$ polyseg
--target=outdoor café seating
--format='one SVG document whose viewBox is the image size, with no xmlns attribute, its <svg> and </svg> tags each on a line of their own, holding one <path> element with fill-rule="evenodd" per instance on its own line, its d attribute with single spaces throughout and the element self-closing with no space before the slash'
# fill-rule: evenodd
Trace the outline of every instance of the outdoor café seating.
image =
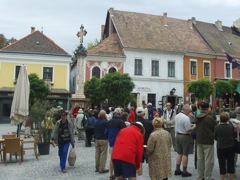
<svg viewBox="0 0 240 180">
<path fill-rule="evenodd" d="M 20 140 L 20 138 L 8 138 L 10 139 L 6 138 L 8 139 L 4 139 L 3 144 L 3 159 L 5 163 L 6 166 L 7 164 L 7 153 L 14 153 L 15 155 L 16 161 L 17 159 L 17 155 L 19 155 L 19 163 L 21 164 L 22 157 L 23 153 L 22 144 Z"/>
<path fill-rule="evenodd" d="M 16 134 L 4 134 L 6 135 L 2 135 L 2 139 L 0 141 L 0 150 L 1 162 L 2 160 L 2 155 L 3 149 L 2 145 L 4 141 L 4 139 L 13 138 L 17 137 L 16 136 Z"/>
</svg>

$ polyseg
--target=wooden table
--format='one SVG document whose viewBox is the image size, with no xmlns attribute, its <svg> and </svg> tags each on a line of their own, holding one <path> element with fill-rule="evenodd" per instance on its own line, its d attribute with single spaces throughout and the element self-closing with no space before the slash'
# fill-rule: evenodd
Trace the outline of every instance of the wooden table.
<svg viewBox="0 0 240 180">
<path fill-rule="evenodd" d="M 21 162 L 23 162 L 23 144 L 24 138 L 20 138 L 21 148 Z M 6 140 L 4 139 L 0 139 L 0 149 L 2 149 L 4 141 Z M 11 157 L 11 156 L 10 155 L 10 157 Z"/>
</svg>

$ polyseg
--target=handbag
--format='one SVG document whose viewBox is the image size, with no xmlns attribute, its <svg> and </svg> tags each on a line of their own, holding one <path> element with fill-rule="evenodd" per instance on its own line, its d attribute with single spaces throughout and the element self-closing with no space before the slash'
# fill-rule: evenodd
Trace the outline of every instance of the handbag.
<svg viewBox="0 0 240 180">
<path fill-rule="evenodd" d="M 240 141 L 234 140 L 235 146 L 234 147 L 235 153 L 240 154 Z"/>
<path fill-rule="evenodd" d="M 74 148 L 71 148 L 70 152 L 69 153 L 68 160 L 69 166 L 74 166 L 76 161 L 76 153 Z"/>
</svg>

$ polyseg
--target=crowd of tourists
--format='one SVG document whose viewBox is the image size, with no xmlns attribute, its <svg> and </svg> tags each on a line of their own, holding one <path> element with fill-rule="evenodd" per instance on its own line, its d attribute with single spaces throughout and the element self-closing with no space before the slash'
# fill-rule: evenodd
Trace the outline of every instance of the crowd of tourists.
<svg viewBox="0 0 240 180">
<path fill-rule="evenodd" d="M 57 121 L 53 130 L 52 137 L 56 144 L 58 144 L 60 160 L 60 167 L 63 173 L 66 173 L 66 163 L 69 146 L 75 147 L 74 143 L 74 134 L 78 134 L 78 142 L 84 141 L 86 147 L 95 146 L 95 172 L 102 173 L 109 173 L 109 178 L 120 180 L 124 179 L 135 180 L 142 180 L 142 163 L 148 163 L 149 175 L 152 180 L 166 180 L 173 175 L 176 176 L 189 177 L 193 175 L 187 171 L 188 163 L 188 155 L 194 153 L 195 157 L 195 167 L 197 170 L 197 180 L 210 180 L 212 174 L 214 163 L 214 153 L 217 153 L 219 168 L 220 180 L 224 179 L 226 174 L 228 174 L 229 179 L 232 180 L 236 171 L 237 153 L 235 153 L 234 144 L 235 140 L 239 141 L 240 123 L 240 106 L 236 110 L 228 113 L 224 112 L 220 114 L 220 122 L 217 121 L 215 113 L 209 103 L 205 102 L 190 105 L 186 104 L 181 104 L 175 107 L 169 102 L 163 110 L 154 108 L 151 103 L 145 104 L 141 107 L 131 107 L 129 108 L 115 107 L 106 108 L 99 111 L 92 109 L 85 110 L 78 105 L 69 112 L 62 113 L 60 120 Z M 171 173 L 171 146 L 177 154 L 175 171 Z M 109 169 L 106 168 L 107 158 L 107 153 L 110 153 Z M 214 139 L 216 142 L 216 152 L 214 149 Z"/>
</svg>

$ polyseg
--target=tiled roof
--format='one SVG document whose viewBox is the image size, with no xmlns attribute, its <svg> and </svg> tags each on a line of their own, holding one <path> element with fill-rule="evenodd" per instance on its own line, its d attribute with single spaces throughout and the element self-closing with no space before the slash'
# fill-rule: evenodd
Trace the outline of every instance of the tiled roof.
<svg viewBox="0 0 240 180">
<path fill-rule="evenodd" d="M 37 30 L 25 37 L 2 49 L 0 51 L 7 52 L 13 52 L 30 53 L 45 54 L 64 55 L 70 55 L 50 39 L 42 33 Z"/>
<path fill-rule="evenodd" d="M 197 52 L 209 54 L 213 53 L 212 51 L 200 36 L 195 29 L 190 29 L 187 20 L 183 20 L 172 18 L 167 17 L 167 25 L 169 25 L 164 27 L 163 16 L 154 15 L 139 13 L 113 10 L 108 12 L 112 13 L 111 14 L 110 18 L 112 18 L 116 30 L 122 43 L 123 47 L 132 48 L 151 50 L 169 51 L 180 52 L 187 52 L 185 51 L 193 52 Z"/>
<path fill-rule="evenodd" d="M 199 32 L 206 41 L 216 53 L 221 54 L 223 53 L 222 49 L 229 53 L 233 55 L 239 55 L 240 53 L 240 36 L 238 36 L 234 34 L 232 34 L 232 31 L 230 27 L 222 26 L 222 29 L 223 31 L 218 30 L 215 24 L 208 23 L 199 21 L 196 21 L 196 25 L 195 23 L 194 25 Z M 231 46 L 230 44 L 231 42 Z"/>
<path fill-rule="evenodd" d="M 117 34 L 115 33 L 114 33 L 107 38 L 103 40 L 103 41 L 93 48 L 89 50 L 88 51 L 88 55 L 108 56 L 121 57 L 125 57 L 125 56 L 121 47 L 120 46 Z"/>
</svg>

